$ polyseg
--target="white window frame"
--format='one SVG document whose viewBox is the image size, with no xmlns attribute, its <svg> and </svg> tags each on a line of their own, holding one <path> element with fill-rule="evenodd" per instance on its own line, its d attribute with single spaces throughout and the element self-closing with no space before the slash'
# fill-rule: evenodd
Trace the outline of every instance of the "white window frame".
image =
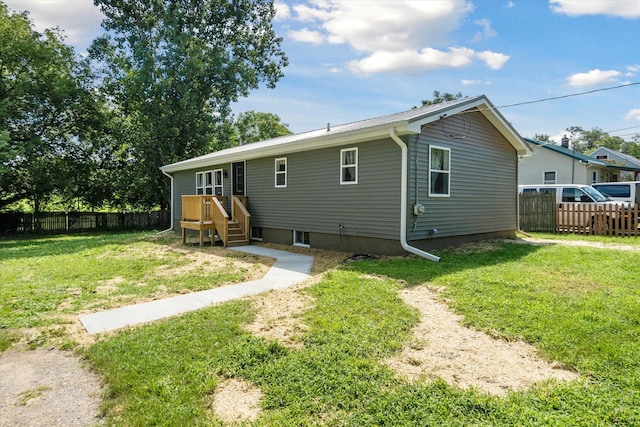
<svg viewBox="0 0 640 427">
<path fill-rule="evenodd" d="M 213 186 L 214 172 L 210 170 L 206 171 L 196 172 L 196 195 L 210 195 L 214 194 L 213 191 Z M 211 192 L 206 192 L 208 188 Z M 209 180 L 207 184 L 207 176 Z"/>
<path fill-rule="evenodd" d="M 358 183 L 358 147 L 354 147 L 350 148 L 340 149 L 340 185 L 349 185 Z M 344 152 L 355 152 L 355 162 L 350 164 L 344 164 Z M 348 168 L 354 168 L 354 180 L 350 181 L 344 181 L 344 170 Z"/>
<path fill-rule="evenodd" d="M 557 184 L 558 175 L 557 170 L 543 170 L 542 175 L 542 184 Z M 546 178 L 546 174 L 548 173 L 553 173 L 554 175 L 554 179 L 552 180 L 547 180 Z"/>
<path fill-rule="evenodd" d="M 434 145 L 430 145 L 429 148 L 428 170 L 429 184 L 429 197 L 450 197 L 451 189 L 451 149 L 447 147 L 443 147 Z M 447 181 L 447 193 L 438 193 L 432 192 L 432 173 L 437 173 L 446 175 Z M 433 150 L 439 150 L 444 151 L 448 153 L 447 157 L 448 163 L 446 166 L 446 169 L 432 169 L 432 162 Z"/>
<path fill-rule="evenodd" d="M 310 236 L 308 231 L 297 230 L 293 230 L 293 244 L 294 246 L 305 247 L 310 247 Z M 302 243 L 298 238 L 298 233 L 302 233 Z M 305 234 L 306 236 L 307 243 L 305 243 Z"/>
<path fill-rule="evenodd" d="M 217 169 L 213 171 L 212 184 L 212 194 L 218 196 L 224 196 L 224 174 L 223 169 Z M 219 195 L 218 193 L 217 189 L 219 191 Z"/>
<path fill-rule="evenodd" d="M 274 184 L 276 188 L 287 188 L 288 176 L 287 178 L 288 172 L 288 168 L 287 157 L 281 158 L 276 158 L 274 162 Z M 278 176 L 284 176 L 284 184 L 278 184 Z M 284 170 L 279 170 L 278 166 L 284 163 Z"/>
</svg>

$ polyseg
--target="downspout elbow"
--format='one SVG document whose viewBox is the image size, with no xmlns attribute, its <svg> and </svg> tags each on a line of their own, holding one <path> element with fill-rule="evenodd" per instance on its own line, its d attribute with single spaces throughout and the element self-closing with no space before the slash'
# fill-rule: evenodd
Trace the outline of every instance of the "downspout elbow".
<svg viewBox="0 0 640 427">
<path fill-rule="evenodd" d="M 407 230 L 407 213 L 408 191 L 408 173 L 407 168 L 408 150 L 407 146 L 397 135 L 394 127 L 390 127 L 389 134 L 392 139 L 401 149 L 402 154 L 401 175 L 401 215 L 400 222 L 401 226 L 400 235 L 400 241 L 402 248 L 406 251 L 430 260 L 436 262 L 440 261 L 440 257 L 412 246 L 408 244 L 406 236 Z"/>
</svg>

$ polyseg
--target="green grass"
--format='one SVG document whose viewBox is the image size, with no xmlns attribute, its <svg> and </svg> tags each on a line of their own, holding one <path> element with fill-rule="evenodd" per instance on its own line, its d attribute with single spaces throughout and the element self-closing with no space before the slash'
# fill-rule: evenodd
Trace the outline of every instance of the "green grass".
<svg viewBox="0 0 640 427">
<path fill-rule="evenodd" d="M 254 316 L 247 302 L 230 303 L 168 321 L 124 332 L 91 347 L 86 353 L 110 385 L 105 411 L 110 425 L 217 425 L 209 406 L 216 383 L 227 377 L 242 378 L 260 387 L 265 394 L 263 413 L 254 425 L 373 425 L 380 426 L 491 425 L 624 426 L 640 424 L 640 269 L 637 253 L 557 246 L 535 247 L 516 244 L 496 244 L 491 250 L 461 253 L 445 252 L 441 264 L 410 257 L 353 263 L 326 275 L 322 281 L 307 291 L 316 298 L 316 306 L 305 314 L 305 321 L 310 327 L 303 349 L 292 350 L 252 336 L 241 328 Z M 523 339 L 537 346 L 543 355 L 579 372 L 584 381 L 555 385 L 543 385 L 502 398 L 457 389 L 440 381 L 413 385 L 400 380 L 378 362 L 401 348 L 418 316 L 396 296 L 399 288 L 424 284 L 447 288 L 444 295 L 469 325 L 509 339 Z"/>
<path fill-rule="evenodd" d="M 61 334 L 58 325 L 69 324 L 71 316 L 83 311 L 96 311 L 162 295 L 207 289 L 221 284 L 241 281 L 245 272 L 232 268 L 219 269 L 203 273 L 196 269 L 178 274 L 162 272 L 168 267 L 174 269 L 182 267 L 192 261 L 186 251 L 176 250 L 176 236 L 158 237 L 151 233 L 86 234 L 46 237 L 0 240 L 0 344 L 1 350 L 20 337 L 16 331 L 37 328 L 42 332 L 33 340 L 32 346 L 42 345 Z"/>
<path fill-rule="evenodd" d="M 247 333 L 243 328 L 256 314 L 247 300 L 233 302 L 103 337 L 82 352 L 107 384 L 102 410 L 107 425 L 147 426 L 220 425 L 210 407 L 216 385 L 228 377 L 246 380 L 263 390 L 262 415 L 251 425 L 266 426 L 342 425 L 347 426 L 522 426 L 640 426 L 640 267 L 638 252 L 557 245 L 541 246 L 497 243 L 468 250 L 440 251 L 440 264 L 412 257 L 355 262 L 325 274 L 320 282 L 304 290 L 315 298 L 315 305 L 304 314 L 303 320 L 309 327 L 302 348 L 291 349 Z M 420 285 L 444 288 L 442 298 L 464 318 L 467 325 L 510 340 L 520 338 L 537 346 L 541 355 L 581 374 L 581 381 L 562 384 L 547 383 L 502 397 L 461 390 L 440 381 L 411 384 L 396 377 L 380 360 L 397 353 L 410 338 L 411 329 L 418 321 L 418 314 L 397 297 L 399 289 Z M 0 242 L 0 260 L 3 288 L 29 273 L 32 279 L 20 282 L 26 293 L 13 289 L 13 297 L 2 300 L 3 331 L 11 331 L 23 324 L 55 326 L 55 314 L 39 294 L 68 294 L 63 284 L 81 291 L 74 301 L 63 304 L 69 315 L 82 307 L 99 306 L 106 296 L 89 292 L 96 278 L 123 277 L 132 283 L 152 281 L 159 265 L 181 265 L 178 254 L 142 256 L 148 245 L 167 245 L 169 241 L 150 239 L 148 234 L 58 238 Z M 33 278 L 48 274 L 56 278 L 56 287 L 41 279 L 38 286 L 25 287 Z M 87 272 L 65 273 L 56 264 L 83 265 Z M 131 246 L 141 245 L 138 257 L 117 256 Z M 22 307 L 16 314 L 5 306 L 7 300 Z M 39 304 L 32 315 L 27 300 Z M 52 257 L 52 262 L 39 265 L 41 258 Z M 112 258 L 124 266 L 109 267 Z M 41 272 L 38 268 L 50 268 L 57 273 Z M 97 260 L 104 260 L 105 265 L 93 268 Z M 11 266 L 14 276 L 9 277 L 5 266 Z"/>
</svg>

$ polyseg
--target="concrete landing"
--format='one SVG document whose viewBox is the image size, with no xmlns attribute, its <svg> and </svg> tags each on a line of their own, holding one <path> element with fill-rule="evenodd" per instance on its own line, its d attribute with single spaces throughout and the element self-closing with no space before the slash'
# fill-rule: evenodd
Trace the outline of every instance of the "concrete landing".
<svg viewBox="0 0 640 427">
<path fill-rule="evenodd" d="M 262 279 L 161 299 L 81 316 L 79 320 L 88 332 L 92 334 L 115 330 L 125 327 L 162 319 L 196 310 L 216 304 L 272 290 L 285 288 L 306 280 L 310 275 L 313 257 L 264 247 L 247 245 L 235 247 L 229 249 L 268 257 L 276 258 L 276 262 Z"/>
</svg>

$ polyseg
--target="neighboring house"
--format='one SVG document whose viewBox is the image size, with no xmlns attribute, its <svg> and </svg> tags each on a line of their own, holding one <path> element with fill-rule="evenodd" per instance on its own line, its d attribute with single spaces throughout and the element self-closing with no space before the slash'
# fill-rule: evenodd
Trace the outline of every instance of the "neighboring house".
<svg viewBox="0 0 640 427">
<path fill-rule="evenodd" d="M 246 195 L 246 207 L 251 216 L 251 237 L 256 240 L 360 253 L 399 254 L 410 252 L 436 260 L 427 250 L 461 242 L 500 237 L 513 237 L 517 228 L 517 181 L 519 157 L 529 153 L 528 146 L 485 96 L 476 96 L 371 119 L 239 146 L 161 167 L 172 180 L 173 227 L 179 231 L 183 195 L 214 194 L 224 196 L 228 207 L 231 196 Z"/>
<path fill-rule="evenodd" d="M 630 155 L 624 154 L 609 148 L 604 147 L 600 147 L 590 154 L 590 156 L 598 160 L 606 162 L 616 166 L 620 167 L 620 175 L 609 181 L 620 181 L 624 180 L 631 181 L 635 181 L 640 180 L 640 160 Z"/>
<path fill-rule="evenodd" d="M 519 166 L 518 185 L 553 184 L 583 184 L 590 185 L 594 183 L 615 181 L 620 172 L 621 167 L 575 151 L 566 145 L 557 145 L 528 138 L 523 138 L 532 147 L 533 151 L 532 155 L 523 158 Z"/>
</svg>

